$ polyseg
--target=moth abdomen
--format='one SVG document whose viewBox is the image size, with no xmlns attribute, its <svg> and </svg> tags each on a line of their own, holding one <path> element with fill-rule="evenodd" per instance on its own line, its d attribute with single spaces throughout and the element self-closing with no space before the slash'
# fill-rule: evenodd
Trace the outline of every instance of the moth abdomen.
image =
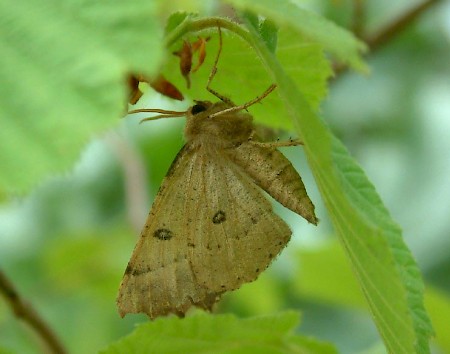
<svg viewBox="0 0 450 354">
<path fill-rule="evenodd" d="M 308 196 L 305 187 L 301 178 L 288 159 L 283 154 L 268 143 L 267 145 L 250 142 L 245 142 L 232 151 L 227 151 L 227 156 L 252 178 L 255 183 L 280 203 L 289 209 L 302 216 L 311 223 L 316 224 L 318 221 L 314 212 L 314 206 Z"/>
</svg>

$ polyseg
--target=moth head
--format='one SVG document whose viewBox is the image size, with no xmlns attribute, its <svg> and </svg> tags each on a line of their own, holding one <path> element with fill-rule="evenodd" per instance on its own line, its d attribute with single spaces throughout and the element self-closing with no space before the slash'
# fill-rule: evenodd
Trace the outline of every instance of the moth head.
<svg viewBox="0 0 450 354">
<path fill-rule="evenodd" d="M 204 112 L 211 108 L 212 103 L 208 101 L 197 101 L 196 99 L 195 104 L 187 111 L 192 115 L 196 115 L 202 112 Z"/>
<path fill-rule="evenodd" d="M 219 102 L 213 103 L 209 101 L 204 101 L 194 100 L 195 104 L 188 109 L 187 114 L 188 119 L 193 118 L 197 119 L 204 118 L 202 119 L 214 117 L 220 115 L 222 111 L 224 111 L 231 106 L 227 103 L 223 102 Z"/>
<path fill-rule="evenodd" d="M 194 101 L 195 104 L 185 111 L 175 111 L 159 109 L 139 109 L 128 112 L 129 114 L 138 113 L 159 113 L 159 115 L 142 119 L 141 122 L 163 118 L 186 117 L 185 137 L 188 142 L 195 140 L 204 142 L 206 140 L 218 145 L 233 145 L 248 140 L 253 128 L 252 123 L 252 117 L 248 113 L 230 112 L 235 107 L 226 102 Z"/>
</svg>

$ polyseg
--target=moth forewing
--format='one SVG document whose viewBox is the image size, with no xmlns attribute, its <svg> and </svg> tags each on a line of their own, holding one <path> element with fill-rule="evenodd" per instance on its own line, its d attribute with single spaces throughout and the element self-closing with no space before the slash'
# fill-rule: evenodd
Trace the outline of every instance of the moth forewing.
<svg viewBox="0 0 450 354">
<path fill-rule="evenodd" d="M 197 215 L 197 221 L 196 232 L 191 233 L 190 250 L 193 271 L 199 284 L 215 293 L 237 289 L 244 283 L 252 281 L 269 265 L 272 260 L 285 246 L 290 239 L 291 231 L 281 218 L 274 214 L 271 205 L 258 188 L 254 184 L 250 177 L 236 166 L 229 163 L 223 153 L 212 150 L 205 150 L 201 152 L 202 167 L 195 170 L 194 174 L 198 174 L 208 188 L 207 193 L 192 194 L 200 200 L 199 207 L 196 211 Z"/>
<path fill-rule="evenodd" d="M 181 316 L 193 305 L 210 310 L 218 295 L 199 286 L 189 260 L 189 230 L 195 226 L 191 213 L 196 209 L 196 205 L 191 205 L 194 209 L 185 209 L 191 202 L 188 187 L 197 190 L 195 183 L 190 183 L 190 173 L 198 162 L 192 150 L 187 144 L 179 153 L 172 165 L 160 188 L 132 256 L 126 269 L 119 291 L 117 301 L 119 312 L 122 317 L 126 314 L 144 312 L 151 318 L 174 313 Z"/>
</svg>

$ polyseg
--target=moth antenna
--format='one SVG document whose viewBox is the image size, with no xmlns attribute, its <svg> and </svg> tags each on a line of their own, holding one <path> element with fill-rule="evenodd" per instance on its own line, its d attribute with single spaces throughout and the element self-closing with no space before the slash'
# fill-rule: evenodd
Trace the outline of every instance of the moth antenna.
<svg viewBox="0 0 450 354">
<path fill-rule="evenodd" d="M 140 123 L 144 122 L 145 121 L 156 120 L 162 118 L 170 118 L 181 117 L 186 116 L 188 111 L 176 111 L 160 109 L 135 109 L 137 110 L 132 110 L 128 112 L 128 114 L 145 113 L 160 113 L 162 114 L 152 117 L 148 117 L 141 120 Z"/>
<path fill-rule="evenodd" d="M 217 72 L 217 65 L 221 54 L 222 48 L 222 35 L 221 28 L 222 27 L 218 26 L 219 40 L 219 46 L 217 54 L 211 71 L 208 79 L 206 89 L 212 94 L 218 98 L 222 101 L 232 106 L 236 106 L 229 98 L 223 95 L 222 95 L 210 87 L 211 83 Z"/>
<path fill-rule="evenodd" d="M 267 96 L 276 88 L 276 84 L 272 84 L 263 94 L 248 102 L 241 105 L 232 107 L 212 114 L 208 117 L 210 118 L 229 113 L 231 113 L 246 109 L 247 108 L 254 104 L 259 102 Z"/>
</svg>

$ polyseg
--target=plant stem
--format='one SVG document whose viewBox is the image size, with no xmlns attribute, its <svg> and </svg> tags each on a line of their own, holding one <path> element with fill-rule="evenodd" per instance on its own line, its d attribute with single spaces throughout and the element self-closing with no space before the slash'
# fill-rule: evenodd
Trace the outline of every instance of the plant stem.
<svg viewBox="0 0 450 354">
<path fill-rule="evenodd" d="M 63 354 L 67 352 L 54 332 L 32 307 L 28 302 L 27 304 L 17 291 L 12 283 L 0 269 L 0 292 L 4 297 L 16 316 L 22 319 L 30 325 L 48 346 L 52 353 L 59 354 Z"/>
<path fill-rule="evenodd" d="M 232 21 L 225 18 L 218 17 L 214 17 L 204 18 L 197 20 L 187 17 L 177 28 L 168 35 L 165 41 L 167 48 L 178 40 L 184 35 L 189 32 L 196 32 L 207 29 L 220 27 L 231 31 L 241 35 L 246 32 L 243 27 L 236 23 Z"/>
</svg>

